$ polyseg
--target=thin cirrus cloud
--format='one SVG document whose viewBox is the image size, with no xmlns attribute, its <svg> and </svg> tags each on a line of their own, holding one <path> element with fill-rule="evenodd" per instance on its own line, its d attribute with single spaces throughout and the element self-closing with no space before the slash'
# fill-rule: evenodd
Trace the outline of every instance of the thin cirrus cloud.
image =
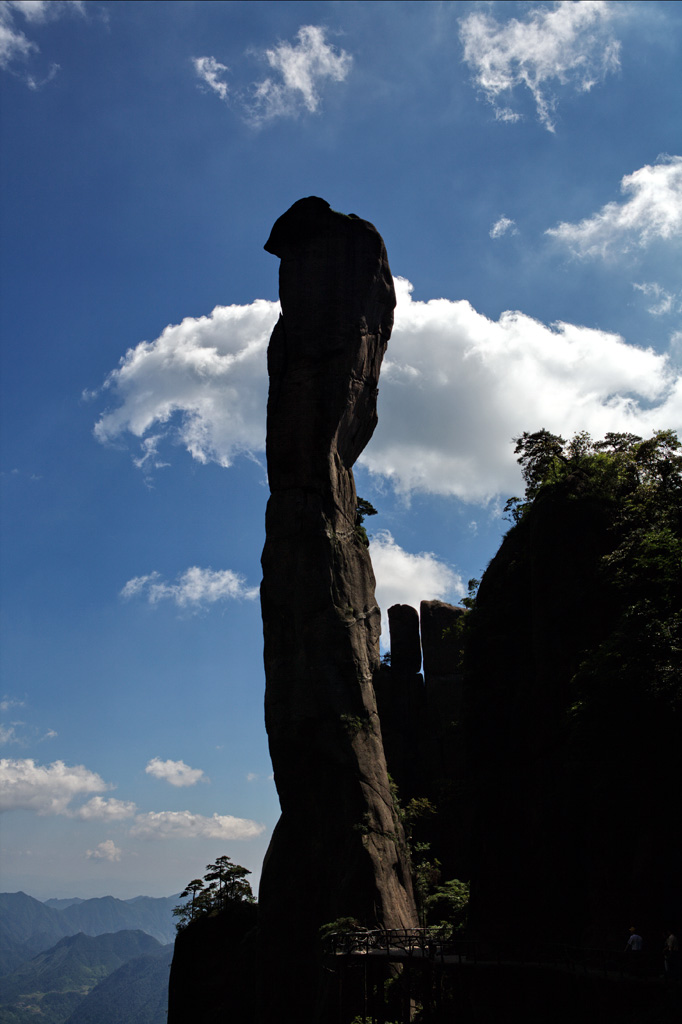
<svg viewBox="0 0 682 1024">
<path fill-rule="evenodd" d="M 36 42 L 28 37 L 22 29 L 23 22 L 34 25 L 58 18 L 66 14 L 72 13 L 85 14 L 84 0 L 1 0 L 0 5 L 0 68 L 24 78 L 30 89 L 37 90 L 49 82 L 59 70 L 59 64 L 51 64 L 48 73 L 40 80 L 33 75 L 17 69 L 24 68 L 28 60 L 39 53 L 40 49 Z"/>
<path fill-rule="evenodd" d="M 0 723 L 0 745 L 8 744 L 12 743 L 20 745 L 26 745 L 29 741 L 38 742 L 43 742 L 47 740 L 55 738 L 58 734 L 54 729 L 48 729 L 41 734 L 39 730 L 24 721 L 16 720 L 6 723 Z"/>
<path fill-rule="evenodd" d="M 232 840 L 237 839 L 248 840 L 256 837 L 264 832 L 265 826 L 250 820 L 227 815 L 214 814 L 209 817 L 187 811 L 150 812 L 138 815 L 130 831 L 132 837 L 143 839 L 162 839 L 195 838 Z"/>
<path fill-rule="evenodd" d="M 172 786 L 181 788 L 195 785 L 199 780 L 208 781 L 204 775 L 203 770 L 191 768 L 182 760 L 177 761 L 169 760 L 163 761 L 158 757 L 150 759 L 144 771 L 153 777 L 167 782 Z"/>
<path fill-rule="evenodd" d="M 259 595 L 258 587 L 248 587 L 243 576 L 230 570 L 216 570 L 194 566 L 187 569 L 172 583 L 163 582 L 158 572 L 132 578 L 125 584 L 120 593 L 123 598 L 146 597 L 150 604 L 156 604 L 164 600 L 170 600 L 182 608 L 198 608 L 224 600 L 233 599 L 253 600 Z"/>
<path fill-rule="evenodd" d="M 212 91 L 225 103 L 233 103 L 241 109 L 247 121 L 257 126 L 281 117 L 295 117 L 303 110 L 314 114 L 321 104 L 321 88 L 325 81 L 341 82 L 348 76 L 353 58 L 343 50 L 338 51 L 325 40 L 325 28 L 309 25 L 300 27 L 294 44 L 284 41 L 258 55 L 265 59 L 272 73 L 254 84 L 250 90 L 230 86 L 225 79 L 230 72 L 229 67 L 210 55 L 192 59 L 193 66 L 204 87 Z"/>
<path fill-rule="evenodd" d="M 25 701 L 8 697 L 4 697 L 0 702 L 0 712 L 5 712 L 16 708 L 25 707 Z"/>
<path fill-rule="evenodd" d="M 644 436 L 661 427 L 682 428 L 682 374 L 665 355 L 637 346 L 610 332 L 564 323 L 546 325 L 519 312 L 504 312 L 496 322 L 480 314 L 466 300 L 415 301 L 409 280 L 396 278 L 397 304 L 394 329 L 383 366 L 378 427 L 360 462 L 403 496 L 415 492 L 452 496 L 484 505 L 497 496 L 516 493 L 521 482 L 510 439 L 524 431 L 544 428 L 565 435 L 584 428 L 599 437 L 608 431 L 627 431 Z M 257 300 L 249 306 L 218 307 L 211 315 L 168 327 L 155 342 L 144 342 L 126 353 L 119 368 L 108 376 L 105 393 L 113 402 L 95 425 L 95 436 L 105 443 L 131 435 L 143 443 L 146 436 L 178 442 L 199 462 L 229 466 L 238 454 L 258 455 L 264 450 L 267 385 L 266 354 L 268 336 L 277 316 L 277 304 Z M 144 594 L 150 599 L 191 600 L 181 579 L 169 585 L 152 574 L 126 583 L 125 595 Z M 235 585 L 235 596 L 255 596 L 255 588 L 244 593 Z M 204 592 L 199 580 L 196 595 Z"/>
<path fill-rule="evenodd" d="M 26 724 L 22 721 L 16 719 L 7 723 L 0 723 L 0 745 L 12 743 L 21 743 L 21 738 L 17 731 Z M 17 709 L 22 708 L 26 705 L 24 701 L 6 696 L 0 702 L 0 713 L 4 715 L 9 712 L 12 713 Z"/>
<path fill-rule="evenodd" d="M 197 75 L 206 87 L 216 93 L 223 102 L 229 102 L 229 89 L 227 84 L 223 79 L 225 75 L 229 73 L 229 68 L 211 56 L 196 58 L 191 58 Z"/>
<path fill-rule="evenodd" d="M 682 236 L 682 156 L 664 155 L 654 164 L 645 166 L 622 178 L 621 191 L 627 198 L 622 202 L 611 201 L 596 213 L 576 224 L 563 222 L 545 233 L 569 247 L 573 254 L 579 257 L 603 258 L 628 252 L 636 248 L 644 248 L 655 240 L 672 241 Z"/>
<path fill-rule="evenodd" d="M 472 70 L 474 81 L 494 110 L 496 119 L 511 122 L 520 120 L 522 115 L 507 104 L 517 86 L 528 89 L 534 100 L 539 121 L 550 133 L 555 131 L 554 113 L 558 99 L 549 89 L 571 85 L 579 91 L 586 92 L 619 66 L 619 44 L 612 35 L 610 22 L 616 12 L 614 5 L 602 0 L 563 0 L 550 9 L 544 6 L 531 7 L 525 22 L 514 18 L 500 24 L 488 11 L 474 11 L 460 22 L 460 38 L 464 48 L 464 60 Z"/>
<path fill-rule="evenodd" d="M 654 316 L 661 316 L 677 312 L 682 308 L 680 304 L 679 296 L 666 290 L 656 282 L 644 282 L 642 283 L 633 283 L 633 288 L 643 294 L 647 299 L 651 301 L 651 305 L 647 307 L 647 311 Z"/>
<path fill-rule="evenodd" d="M 514 220 L 503 215 L 494 223 L 489 232 L 490 237 L 494 239 L 501 237 L 506 233 L 514 234 L 518 233 Z"/>
</svg>

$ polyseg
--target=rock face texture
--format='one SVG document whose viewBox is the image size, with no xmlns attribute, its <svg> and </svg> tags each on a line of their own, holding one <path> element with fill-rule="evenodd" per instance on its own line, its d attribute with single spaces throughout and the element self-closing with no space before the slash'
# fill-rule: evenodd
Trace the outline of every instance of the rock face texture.
<svg viewBox="0 0 682 1024">
<path fill-rule="evenodd" d="M 343 916 L 353 916 L 367 926 L 405 927 L 418 924 L 407 859 L 389 785 L 373 684 L 379 665 L 380 612 L 376 604 L 371 560 L 356 519 L 357 498 L 352 467 L 377 426 L 376 401 L 380 366 L 392 326 L 395 296 L 384 244 L 375 227 L 362 219 L 333 212 L 323 199 L 301 199 L 275 223 L 265 249 L 279 257 L 282 315 L 272 334 L 268 354 L 270 382 L 267 417 L 267 460 L 271 495 L 267 508 L 261 596 L 266 680 L 266 725 L 282 813 L 265 860 L 259 894 L 259 930 L 263 979 L 260 1018 L 264 1024 L 281 1020 L 290 1000 L 300 1021 L 327 1020 L 323 976 L 317 962 L 319 926 Z"/>
<path fill-rule="evenodd" d="M 420 823 L 417 841 L 428 841 L 441 864 L 442 879 L 468 878 L 468 868 L 461 862 L 465 841 L 460 791 L 463 774 L 461 725 L 463 688 L 461 664 L 461 636 L 459 630 L 465 610 L 437 600 L 421 601 L 420 612 L 408 605 L 396 605 L 388 609 L 391 657 L 389 665 L 383 664 L 375 686 L 385 752 L 391 775 L 397 784 L 402 806 L 407 806 L 411 799 L 427 797 L 437 810 L 437 815 Z"/>
<path fill-rule="evenodd" d="M 388 609 L 388 616 L 390 640 L 391 665 L 397 674 L 409 676 L 419 674 L 422 662 L 422 650 L 421 645 L 418 613 L 412 606 L 402 605 L 395 605 Z"/>
</svg>

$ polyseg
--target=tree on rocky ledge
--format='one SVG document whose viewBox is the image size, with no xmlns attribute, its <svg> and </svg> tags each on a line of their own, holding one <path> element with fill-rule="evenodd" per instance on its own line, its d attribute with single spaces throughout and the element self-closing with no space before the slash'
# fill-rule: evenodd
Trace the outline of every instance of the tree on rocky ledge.
<svg viewBox="0 0 682 1024">
<path fill-rule="evenodd" d="M 230 858 L 224 855 L 218 858 L 215 862 L 208 865 L 203 879 L 193 879 L 180 894 L 182 899 L 190 898 L 188 902 L 179 905 L 172 910 L 177 920 L 177 930 L 181 929 L 197 918 L 215 915 L 224 910 L 231 904 L 241 902 L 256 903 L 250 884 L 245 880 L 250 871 L 242 866 L 233 864 Z"/>
</svg>

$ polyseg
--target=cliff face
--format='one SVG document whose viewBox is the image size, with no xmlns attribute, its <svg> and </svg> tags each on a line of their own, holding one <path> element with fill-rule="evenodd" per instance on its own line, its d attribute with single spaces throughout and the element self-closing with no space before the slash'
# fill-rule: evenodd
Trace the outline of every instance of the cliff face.
<svg viewBox="0 0 682 1024">
<path fill-rule="evenodd" d="M 610 492 L 584 472 L 574 474 L 540 494 L 522 520 L 510 531 L 482 579 L 472 618 L 467 648 L 462 735 L 472 884 L 471 924 L 477 933 L 495 938 L 520 937 L 611 946 L 624 946 L 628 926 L 635 923 L 653 949 L 667 921 L 679 920 L 682 893 L 679 880 L 680 838 L 675 810 L 682 767 L 679 710 L 682 695 L 679 650 L 681 591 L 671 558 L 670 585 L 666 595 L 665 545 L 673 552 L 673 532 L 679 539 L 682 522 L 660 533 L 657 547 L 640 542 L 647 525 L 635 515 L 637 491 Z M 645 554 L 633 575 L 621 570 L 638 545 Z M 647 597 L 646 564 L 657 579 Z M 653 486 L 641 490 L 652 503 Z"/>
<path fill-rule="evenodd" d="M 170 976 L 168 1007 L 168 1024 L 187 1024 L 193 1020 L 204 1024 L 223 1024 L 227 1020 L 237 1020 L 242 1024 L 251 1024 L 254 1020 L 254 992 L 256 988 L 255 967 L 257 908 L 255 904 L 244 902 L 233 902 L 217 915 L 199 917 L 178 932 L 175 944 Z"/>
<path fill-rule="evenodd" d="M 682 705 L 682 576 L 678 573 L 682 551 L 682 487 L 663 461 L 637 479 L 618 469 L 614 456 L 597 456 L 542 490 L 507 536 L 485 572 L 471 613 L 430 601 L 421 605 L 421 644 L 424 654 L 424 684 L 419 672 L 417 612 L 406 607 L 390 609 L 392 666 L 383 668 L 377 692 L 388 764 L 404 798 L 428 795 L 438 813 L 424 824 L 432 855 L 441 860 L 444 877 L 471 880 L 470 932 L 492 942 L 561 942 L 613 949 L 623 948 L 630 923 L 639 927 L 649 950 L 657 948 L 662 930 L 681 918 L 682 904 L 679 864 L 682 851 L 677 810 L 682 763 L 680 712 Z"/>
<path fill-rule="evenodd" d="M 299 201 L 276 222 L 265 249 L 279 257 L 282 315 L 273 332 L 268 353 L 270 384 L 267 418 L 267 459 L 271 496 L 267 507 L 261 595 L 266 683 L 266 725 L 282 814 L 265 858 L 259 896 L 261 949 L 268 980 L 261 1019 L 277 1021 L 288 998 L 295 998 L 302 1022 L 322 1012 L 314 958 L 320 926 L 341 916 L 354 916 L 368 926 L 404 927 L 417 924 L 409 873 L 389 786 L 373 684 L 379 664 L 380 619 L 369 552 L 356 525 L 357 500 L 352 467 L 374 431 L 379 370 L 392 325 L 395 297 L 385 249 L 377 230 L 366 221 L 333 212 L 325 201 L 313 197 Z M 310 978 L 300 977 L 300 959 L 312 964 Z"/>
</svg>

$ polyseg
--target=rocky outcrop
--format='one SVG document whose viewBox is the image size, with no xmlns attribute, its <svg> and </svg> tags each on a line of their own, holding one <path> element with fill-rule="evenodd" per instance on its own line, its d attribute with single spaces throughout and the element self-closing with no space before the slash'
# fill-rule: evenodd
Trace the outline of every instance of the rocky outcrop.
<svg viewBox="0 0 682 1024">
<path fill-rule="evenodd" d="M 327 1019 L 317 955 L 319 926 L 343 916 L 353 916 L 367 926 L 401 927 L 417 924 L 406 855 L 389 785 L 373 683 L 379 664 L 380 613 L 376 604 L 371 560 L 356 517 L 357 499 L 352 467 L 374 431 L 379 370 L 392 325 L 395 296 L 384 244 L 376 229 L 366 221 L 334 212 L 324 200 L 313 197 L 299 201 L 276 222 L 265 249 L 280 257 L 281 317 L 273 332 L 268 353 L 270 384 L 267 418 L 267 460 L 271 496 L 268 503 L 261 594 L 266 682 L 266 726 L 282 813 L 264 863 L 259 896 L 261 958 L 264 977 L 261 1021 L 279 1021 L 288 1002 L 295 1000 L 297 1020 Z"/>
<path fill-rule="evenodd" d="M 395 672 L 403 676 L 411 676 L 416 675 L 420 672 L 422 660 L 422 651 L 420 638 L 419 617 L 416 609 L 409 605 L 397 604 L 388 609 L 388 613 L 391 659 L 391 665 Z"/>
<path fill-rule="evenodd" d="M 195 1021 L 199 1024 L 222 1024 L 226 1021 L 237 1021 L 241 1024 L 253 1024 L 255 1017 L 254 1005 L 257 980 L 255 976 L 257 908 L 252 902 L 230 902 L 219 914 L 200 916 L 179 930 L 176 938 L 170 976 L 168 1006 L 168 1024 L 187 1024 Z"/>
<path fill-rule="evenodd" d="M 463 751 L 461 736 L 463 681 L 461 661 L 465 609 L 437 600 L 421 602 L 419 613 L 409 605 L 394 605 L 388 611 L 390 638 L 390 664 L 384 664 L 375 686 L 385 751 L 390 772 L 397 785 L 404 807 L 414 798 L 428 798 L 437 810 L 435 817 L 421 823 L 417 841 L 429 843 L 441 864 L 443 878 L 467 878 L 461 858 L 464 841 L 460 791 L 463 774 Z M 423 653 L 423 675 L 419 672 Z"/>
</svg>

